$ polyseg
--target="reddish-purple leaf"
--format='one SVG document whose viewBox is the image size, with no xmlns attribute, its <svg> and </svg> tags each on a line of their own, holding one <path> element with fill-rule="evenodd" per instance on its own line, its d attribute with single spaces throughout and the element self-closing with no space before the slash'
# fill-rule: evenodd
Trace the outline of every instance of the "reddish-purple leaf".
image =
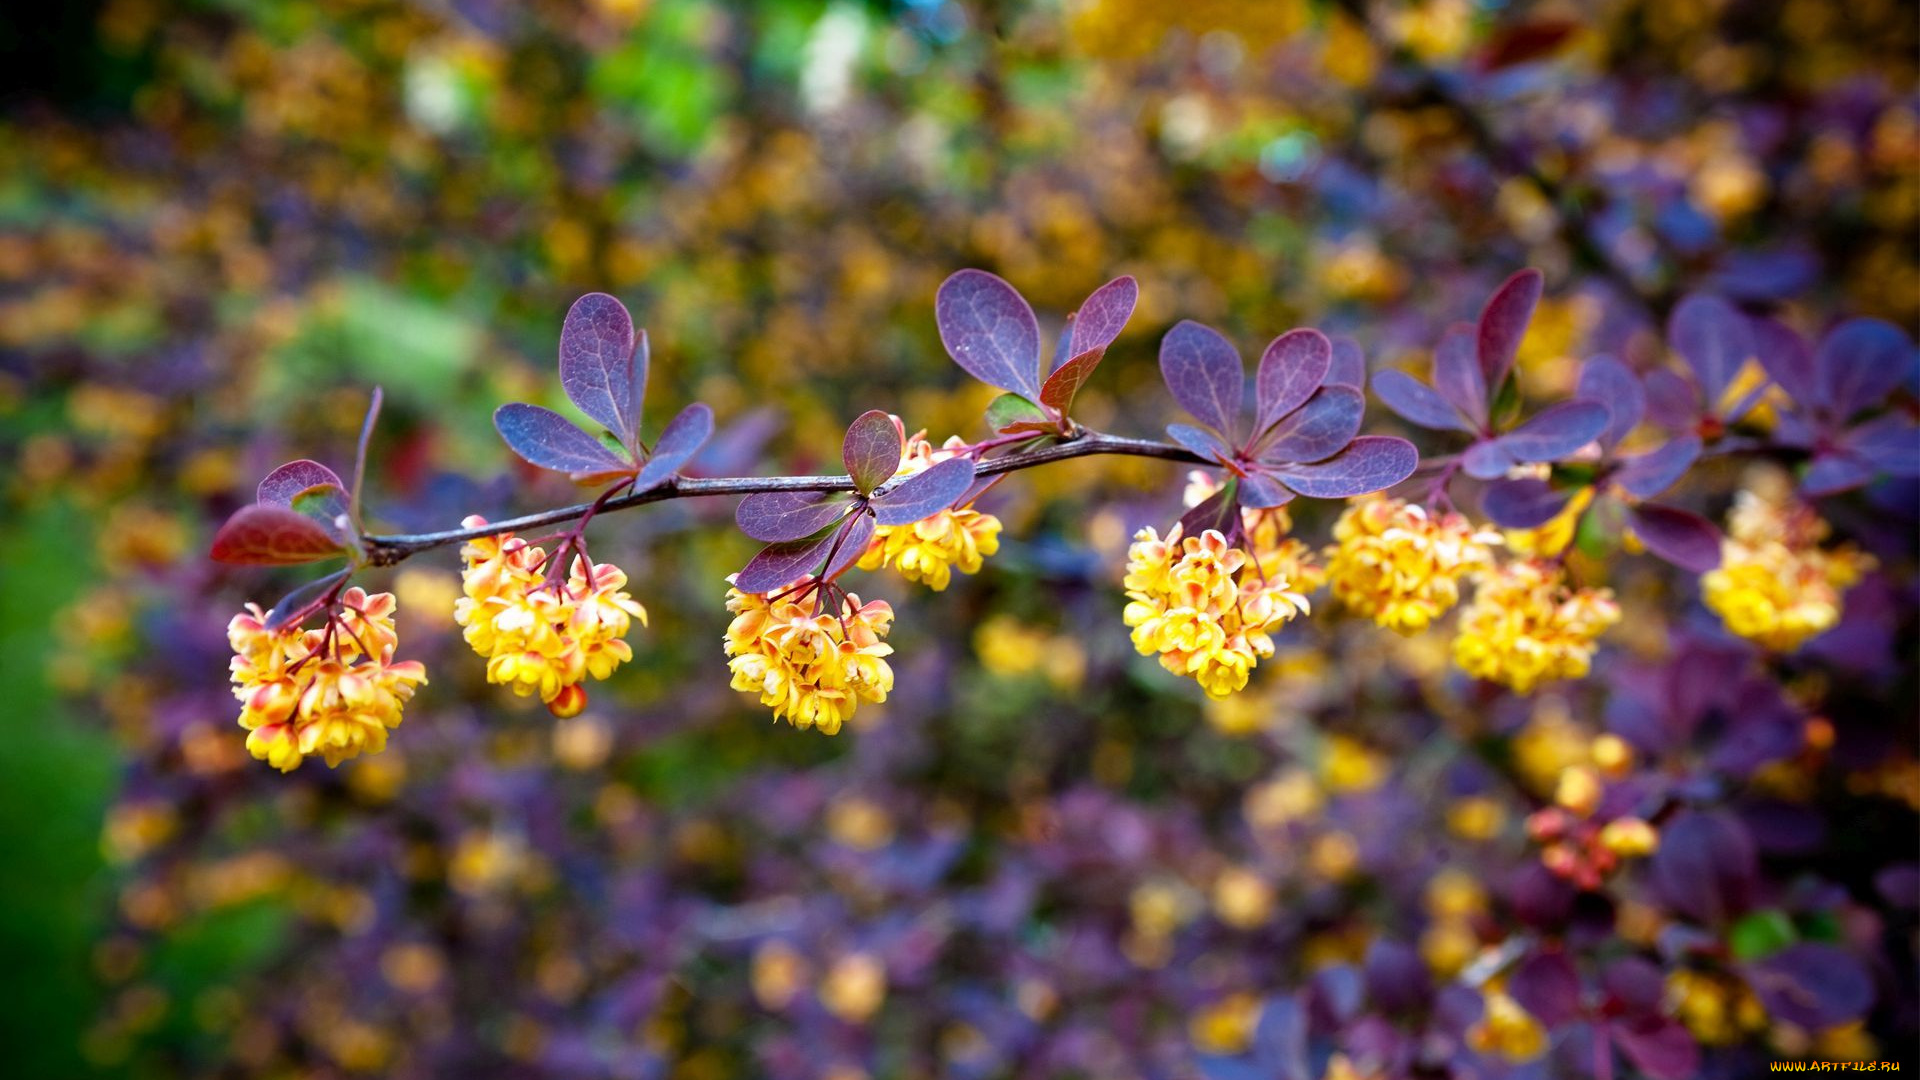
<svg viewBox="0 0 1920 1080">
<path fill-rule="evenodd" d="M 1009 284 L 992 273 L 967 268 L 948 277 L 936 294 L 936 318 L 940 337 L 950 356 L 967 372 L 985 383 L 1036 401 L 1040 398 L 1039 371 L 1041 352 L 1038 322 L 1028 302 Z"/>
<path fill-rule="evenodd" d="M 1486 386 L 1493 389 L 1500 387 L 1512 366 L 1543 289 L 1543 278 L 1539 270 L 1527 269 L 1514 274 L 1493 295 L 1482 310 L 1477 326 L 1477 351 Z"/>
<path fill-rule="evenodd" d="M 1544 479 L 1529 477 L 1516 479 L 1497 479 L 1488 485 L 1482 500 L 1482 510 L 1493 523 L 1504 528 L 1523 529 L 1536 528 L 1551 520 L 1566 506 L 1573 492 L 1554 488 Z"/>
<path fill-rule="evenodd" d="M 1246 507 L 1254 509 L 1269 509 L 1287 504 L 1295 498 L 1295 493 L 1267 473 L 1255 471 L 1242 478 L 1240 486 L 1240 501 Z"/>
<path fill-rule="evenodd" d="M 1473 431 L 1473 426 L 1430 387 L 1402 371 L 1390 369 L 1376 375 L 1373 380 L 1373 392 L 1392 411 L 1404 419 L 1418 426 L 1438 430 Z"/>
<path fill-rule="evenodd" d="M 903 442 L 900 427 L 889 414 L 881 410 L 870 410 L 857 418 L 848 428 L 843 441 L 843 462 L 856 489 L 863 494 L 868 493 L 893 476 L 900 468 L 903 449 Z"/>
<path fill-rule="evenodd" d="M 1666 490 L 1679 480 L 1698 458 L 1702 450 L 1701 440 L 1697 436 L 1685 435 L 1674 439 L 1655 450 L 1628 459 L 1613 478 L 1628 492 L 1639 498 L 1651 498 Z"/>
<path fill-rule="evenodd" d="M 1706 410 L 1711 413 L 1718 408 L 1722 396 L 1754 349 L 1749 322 L 1738 309 L 1720 297 L 1702 294 L 1692 294 L 1684 298 L 1673 311 L 1668 328 L 1668 343 L 1690 366 L 1701 389 Z"/>
<path fill-rule="evenodd" d="M 1294 329 L 1274 339 L 1265 350 L 1256 373 L 1257 433 L 1267 429 L 1302 406 L 1325 380 L 1332 363 L 1332 345 L 1327 336 L 1314 328 Z"/>
<path fill-rule="evenodd" d="M 1903 415 L 1889 414 L 1871 420 L 1852 429 L 1841 438 L 1841 445 L 1855 455 L 1870 462 L 1881 471 L 1896 476 L 1908 477 L 1920 474 L 1920 428 Z"/>
<path fill-rule="evenodd" d="M 872 504 L 877 523 L 881 525 L 902 525 L 922 520 L 952 506 L 972 488 L 976 466 L 970 458 L 951 458 L 934 464 L 925 470 L 906 478 L 873 498 Z"/>
<path fill-rule="evenodd" d="M 1905 333 L 1890 323 L 1874 318 L 1853 318 L 1841 324 L 1822 338 L 1816 360 L 1825 400 L 1834 419 L 1842 421 L 1867 408 L 1878 405 L 1912 372 L 1915 361 L 1913 348 Z"/>
<path fill-rule="evenodd" d="M 259 484 L 257 490 L 257 502 L 290 506 L 293 497 L 313 487 L 325 484 L 333 484 L 344 490 L 345 484 L 338 475 L 325 466 L 307 459 L 298 459 L 284 464 L 271 471 Z"/>
<path fill-rule="evenodd" d="M 357 523 L 360 519 L 360 510 L 365 493 L 365 473 L 374 429 L 384 401 L 383 387 L 376 385 L 370 394 L 368 406 L 357 443 L 352 484 L 349 490 L 349 516 Z"/>
<path fill-rule="evenodd" d="M 714 427 L 714 419 L 710 406 L 697 402 L 687 406 L 668 423 L 653 446 L 652 451 L 639 473 L 634 486 L 635 492 L 648 490 L 666 481 L 694 456 L 710 437 Z"/>
<path fill-rule="evenodd" d="M 1872 1006 L 1876 993 L 1870 976 L 1853 954 L 1830 945 L 1804 942 L 1788 947 L 1747 969 L 1748 980 L 1771 1016 L 1814 1032 L 1861 1018 Z"/>
<path fill-rule="evenodd" d="M 1568 19 L 1544 18 L 1500 28 L 1481 52 L 1478 65 L 1483 72 L 1490 72 L 1542 59 L 1551 55 L 1564 46 L 1580 28 L 1580 22 Z"/>
<path fill-rule="evenodd" d="M 1648 864 L 1650 878 L 1661 899 L 1672 909 L 1697 923 L 1715 926 L 1744 912 L 1751 904 L 1758 879 L 1757 854 L 1751 835 L 1738 818 L 1725 811 L 1682 810 L 1661 829 L 1660 845 Z"/>
<path fill-rule="evenodd" d="M 263 622 L 268 631 L 277 631 L 300 621 L 312 612 L 318 600 L 352 572 L 352 568 L 348 567 L 302 585 L 286 594 L 268 612 Z"/>
<path fill-rule="evenodd" d="M 635 443 L 646 376 L 645 355 L 636 357 L 635 329 L 630 315 L 621 301 L 602 293 L 588 293 L 574 302 L 564 321 L 559 344 L 559 372 L 566 395 L 584 413 L 607 428 L 630 449 Z"/>
<path fill-rule="evenodd" d="M 1346 336 L 1332 338 L 1332 356 L 1324 384 L 1347 385 L 1365 391 L 1367 382 L 1367 370 L 1364 354 L 1357 342 Z"/>
<path fill-rule="evenodd" d="M 1518 462 L 1551 462 L 1567 457 L 1594 440 L 1608 425 L 1610 414 L 1604 405 L 1590 401 L 1567 401 L 1550 406 L 1499 439 L 1500 445 L 1507 454 Z"/>
<path fill-rule="evenodd" d="M 1232 448 L 1222 439 L 1212 432 L 1192 425 L 1175 423 L 1167 426 L 1166 431 L 1175 442 L 1202 458 L 1224 462 L 1232 460 L 1234 456 Z"/>
<path fill-rule="evenodd" d="M 1262 440 L 1258 454 L 1259 459 L 1269 463 L 1316 462 L 1331 456 L 1349 444 L 1360 431 L 1365 406 L 1364 398 L 1359 390 L 1344 385 L 1317 388 L 1306 403 L 1279 421 Z"/>
<path fill-rule="evenodd" d="M 1132 276 L 1125 275 L 1110 281 L 1094 291 L 1079 308 L 1063 337 L 1070 339 L 1071 344 L 1068 355 L 1078 358 L 1089 352 L 1103 351 L 1118 337 L 1135 309 L 1138 297 L 1138 284 Z"/>
<path fill-rule="evenodd" d="M 1217 531 L 1229 536 L 1240 525 L 1238 484 L 1228 484 L 1186 512 L 1179 521 L 1181 536 L 1198 536 L 1209 530 Z"/>
<path fill-rule="evenodd" d="M 1164 381 L 1175 400 L 1189 413 L 1233 442 L 1238 442 L 1238 421 L 1244 399 L 1245 377 L 1241 361 L 1232 344 L 1216 330 L 1188 319 L 1177 324 L 1162 340 L 1159 359 Z"/>
<path fill-rule="evenodd" d="M 1651 553 L 1683 569 L 1696 573 L 1704 573 L 1714 569 L 1721 563 L 1721 533 L 1706 519 L 1690 512 L 1658 504 L 1647 503 L 1630 508 L 1628 517 L 1635 534 Z"/>
<path fill-rule="evenodd" d="M 820 567 L 834 538 L 840 534 L 837 530 L 821 536 L 770 544 L 755 555 L 735 577 L 734 586 L 742 592 L 765 594 L 790 584 Z"/>
<path fill-rule="evenodd" d="M 295 565 L 342 554 L 345 548 L 314 520 L 287 507 L 264 503 L 256 503 L 240 509 L 223 524 L 213 539 L 210 555 L 214 561 L 235 564 L 266 565 Z"/>
<path fill-rule="evenodd" d="M 1620 1004 L 1628 1013 L 1637 1014 L 1657 1013 L 1661 1008 L 1665 993 L 1665 977 L 1658 965 L 1637 956 L 1628 956 L 1612 961 L 1602 970 L 1600 978 L 1602 989 Z"/>
<path fill-rule="evenodd" d="M 1750 321 L 1756 357 L 1773 382 L 1779 386 L 1797 406 L 1814 407 L 1822 403 L 1818 370 L 1813 353 L 1804 339 L 1791 328 L 1774 319 L 1762 317 Z"/>
<path fill-rule="evenodd" d="M 1699 1075 L 1700 1055 L 1698 1044 L 1685 1027 L 1677 1021 L 1657 1016 L 1615 1022 L 1606 1029 L 1631 1063 L 1652 1080 L 1688 1080 Z"/>
<path fill-rule="evenodd" d="M 1486 480 L 1502 477 L 1518 463 L 1507 453 L 1499 438 L 1478 441 L 1462 453 L 1461 468 L 1470 478 Z"/>
<path fill-rule="evenodd" d="M 1302 495 L 1318 498 L 1343 498 L 1379 491 L 1405 480 L 1418 466 L 1418 453 L 1409 441 L 1392 436 L 1363 436 L 1356 439 L 1341 453 L 1323 462 L 1273 470 L 1274 474 L 1290 488 Z"/>
<path fill-rule="evenodd" d="M 743 499 L 736 510 L 736 524 L 748 537 L 765 542 L 782 543 L 810 537 L 842 518 L 853 507 L 850 498 L 844 493 L 782 491 L 751 494 Z"/>
<path fill-rule="evenodd" d="M 1550 1028 L 1558 1027 L 1575 1018 L 1580 1011 L 1582 989 L 1577 971 L 1565 953 L 1557 950 L 1536 953 L 1521 962 L 1510 975 L 1506 990 L 1525 1010 Z"/>
<path fill-rule="evenodd" d="M 1582 366 L 1577 391 L 1579 399 L 1597 402 L 1608 410 L 1610 419 L 1598 438 L 1603 449 L 1610 451 L 1639 424 L 1646 411 L 1646 391 L 1638 376 L 1624 364 L 1611 356 L 1602 355 L 1591 358 Z"/>
<path fill-rule="evenodd" d="M 876 530 L 875 519 L 871 513 L 860 512 L 853 515 L 834 535 L 834 540 L 828 549 L 828 561 L 820 576 L 830 582 L 855 563 L 865 552 Z"/>
<path fill-rule="evenodd" d="M 494 424 L 508 447 L 529 463 L 541 468 L 564 473 L 583 481 L 634 472 L 633 464 L 620 459 L 602 442 L 559 414 L 545 408 L 523 403 L 511 403 L 499 407 L 494 414 Z"/>
<path fill-rule="evenodd" d="M 1041 403 L 1059 411 L 1063 415 L 1067 413 L 1077 392 L 1091 375 L 1104 356 L 1104 348 L 1096 348 L 1077 355 L 1055 369 L 1046 379 L 1041 388 Z"/>
<path fill-rule="evenodd" d="M 1478 358 L 1476 329 L 1468 324 L 1457 324 L 1447 330 L 1435 349 L 1432 362 L 1433 389 L 1455 409 L 1479 428 L 1485 428 L 1488 414 L 1487 394 L 1488 386 Z"/>
<path fill-rule="evenodd" d="M 1801 478 L 1801 491 L 1810 496 L 1827 496 L 1860 487 L 1872 481 L 1877 471 L 1871 463 L 1845 451 L 1825 451 L 1816 456 L 1808 465 Z"/>
</svg>

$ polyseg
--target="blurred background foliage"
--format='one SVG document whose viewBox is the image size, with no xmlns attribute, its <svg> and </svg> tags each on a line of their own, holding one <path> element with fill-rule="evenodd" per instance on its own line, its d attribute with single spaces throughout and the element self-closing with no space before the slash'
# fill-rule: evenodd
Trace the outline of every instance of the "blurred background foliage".
<svg viewBox="0 0 1920 1080">
<path fill-rule="evenodd" d="M 833 471 L 840 426 L 879 406 L 934 434 L 978 436 L 986 394 L 944 360 L 932 327 L 934 286 L 958 266 L 1003 273 L 1052 320 L 1117 273 L 1140 278 L 1143 306 L 1079 407 L 1096 426 L 1147 433 L 1168 417 L 1151 345 L 1179 317 L 1214 321 L 1246 347 L 1300 323 L 1358 336 L 1375 367 L 1408 365 L 1515 267 L 1543 266 L 1551 284 L 1521 362 L 1528 391 L 1556 395 L 1592 351 L 1659 363 L 1659 321 L 1681 289 L 1710 287 L 1814 329 L 1835 313 L 1876 314 L 1911 328 L 1920 305 L 1916 20 L 1894 0 L 1563 0 L 1397 4 L 1104 0 L 590 0 L 108 0 L 9 13 L 0 33 L 0 453 L 5 456 L 0 622 L 9 687 L 0 737 L 0 1019 L 13 1075 L 1060 1075 L 1185 1074 L 1163 1038 L 1228 1059 L 1254 1039 L 1257 993 L 1424 925 L 1435 850 L 1479 868 L 1523 865 L 1526 795 L 1489 771 L 1557 743 L 1506 739 L 1541 722 L 1526 703 L 1478 704 L 1444 677 L 1444 643 L 1316 619 L 1246 701 L 1208 708 L 1130 653 L 1112 584 L 1134 525 L 1171 519 L 1180 476 L 1162 463 L 1091 460 L 1025 475 L 998 494 L 1010 542 L 986 573 L 932 599 L 883 574 L 858 587 L 900 608 L 898 699 L 834 741 L 775 727 L 725 685 L 719 581 L 751 551 L 721 506 L 672 505 L 596 525 L 595 553 L 625 565 L 656 620 L 589 715 L 561 725 L 487 690 L 446 615 L 458 587 L 450 557 L 424 557 L 385 578 L 402 600 L 403 654 L 428 660 L 434 681 L 385 755 L 283 778 L 247 759 L 223 680 L 226 614 L 300 580 L 205 563 L 204 539 L 274 462 L 307 455 L 343 468 L 370 384 L 387 389 L 370 505 L 397 528 L 570 502 L 570 490 L 511 466 L 487 421 L 499 401 L 559 402 L 550 364 L 561 313 L 584 290 L 620 295 L 653 338 L 655 402 L 709 401 L 723 420 L 708 471 Z M 1917 785 L 1911 733 L 1841 719 L 1847 813 L 1884 823 L 1889 847 L 1911 855 Z M 1624 564 L 1625 653 L 1655 659 L 1687 603 Z M 1170 952 L 1225 865 L 1260 868 L 1228 898 L 1231 932 Z M 1312 818 L 1320 800 L 1382 789 L 1278 847 L 1246 839 L 1241 814 Z M 1910 637 L 1854 697 L 1893 701 L 1910 728 Z M 1886 1049 L 1913 1038 L 1911 972 L 1870 1025 Z M 1595 703 L 1578 687 L 1538 707 L 1591 738 Z M 1886 586 L 1884 620 L 1910 629 L 1908 586 Z M 1157 973 L 1133 997 L 1108 965 Z"/>
</svg>

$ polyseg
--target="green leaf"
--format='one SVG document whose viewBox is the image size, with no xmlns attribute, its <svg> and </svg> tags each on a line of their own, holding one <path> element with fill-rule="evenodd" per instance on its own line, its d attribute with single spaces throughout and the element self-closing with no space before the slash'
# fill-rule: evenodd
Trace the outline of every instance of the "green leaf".
<svg viewBox="0 0 1920 1080">
<path fill-rule="evenodd" d="M 1049 415 L 1036 403 L 1020 395 L 1012 393 L 1003 393 L 990 403 L 985 414 L 989 426 L 998 433 L 1017 423 L 1050 423 Z"/>
<path fill-rule="evenodd" d="M 1760 959 L 1778 952 L 1799 939 L 1794 925 L 1785 913 L 1777 909 L 1767 909 L 1751 913 L 1734 924 L 1729 934 L 1728 945 L 1734 957 L 1741 960 Z"/>
</svg>

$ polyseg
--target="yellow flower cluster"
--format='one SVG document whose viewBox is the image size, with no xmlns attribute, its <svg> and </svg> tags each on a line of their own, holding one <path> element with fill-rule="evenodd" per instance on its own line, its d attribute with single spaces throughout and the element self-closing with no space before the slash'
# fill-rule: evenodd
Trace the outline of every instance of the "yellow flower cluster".
<svg viewBox="0 0 1920 1080">
<path fill-rule="evenodd" d="M 626 575 L 616 566 L 576 557 L 564 582 L 542 580 L 548 556 L 543 549 L 507 533 L 477 539 L 462 547 L 464 596 L 456 602 L 454 613 L 468 643 L 487 661 L 486 678 L 522 696 L 538 695 L 556 717 L 578 716 L 588 702 L 582 683 L 586 678 L 605 679 L 633 655 L 624 639 L 634 619 L 646 625 L 647 611 L 625 591 Z M 485 525 L 485 519 L 472 515 L 462 522 L 468 529 Z"/>
<path fill-rule="evenodd" d="M 979 511 L 970 505 L 947 509 L 923 520 L 905 525 L 879 525 L 858 563 L 860 569 L 870 571 L 891 565 L 909 580 L 921 582 L 937 592 L 947 588 L 954 567 L 967 574 L 979 572 L 984 558 L 997 552 L 1002 524 L 995 516 Z M 934 464 L 956 456 L 965 444 L 957 437 L 950 438 L 942 448 L 935 450 L 922 432 L 909 438 L 896 477 L 918 474 Z"/>
<path fill-rule="evenodd" d="M 1490 545 L 1500 542 L 1497 534 L 1478 531 L 1460 514 L 1430 515 L 1424 508 L 1396 499 L 1369 499 L 1346 508 L 1334 527 L 1335 544 L 1328 551 L 1328 571 L 1334 595 L 1352 609 L 1401 634 L 1411 634 L 1425 629 L 1458 602 L 1461 577 L 1491 567 L 1493 557 Z"/>
<path fill-rule="evenodd" d="M 1164 541 L 1149 526 L 1135 535 L 1124 583 L 1129 601 L 1123 616 L 1141 655 L 1158 655 L 1162 666 L 1176 674 L 1194 677 L 1210 697 L 1222 698 L 1245 687 L 1252 667 L 1274 653 L 1270 632 L 1309 609 L 1307 598 L 1294 590 L 1288 578 L 1272 572 L 1243 549 L 1230 546 L 1221 532 L 1208 529 L 1199 536 L 1181 537 L 1177 524 Z"/>
<path fill-rule="evenodd" d="M 1533 561 L 1509 563 L 1480 575 L 1474 598 L 1463 611 L 1452 651 L 1456 664 L 1472 676 L 1503 684 L 1524 695 L 1550 680 L 1582 678 L 1588 673 L 1599 635 L 1619 621 L 1620 612 L 1609 589 L 1570 588 L 1559 568 Z"/>
<path fill-rule="evenodd" d="M 1243 507 L 1241 511 L 1243 530 L 1247 539 L 1247 549 L 1267 576 L 1285 578 L 1292 590 L 1304 594 L 1309 594 L 1319 589 L 1327 580 L 1326 568 L 1315 562 L 1315 551 L 1305 542 L 1291 536 L 1292 520 L 1286 508 L 1252 509 Z M 1190 510 L 1218 491 L 1219 485 L 1207 471 L 1191 470 L 1182 496 L 1184 504 Z"/>
<path fill-rule="evenodd" d="M 856 595 L 844 594 L 837 611 L 821 609 L 813 600 L 819 584 L 809 577 L 775 597 L 729 589 L 726 607 L 735 614 L 725 638 L 733 689 L 758 695 L 760 702 L 798 728 L 816 727 L 826 735 L 836 734 L 862 701 L 883 703 L 893 686 L 893 673 L 885 658 L 894 651 L 884 641 L 894 615 L 888 603 L 877 600 L 862 604 Z"/>
<path fill-rule="evenodd" d="M 394 596 L 387 593 L 369 595 L 357 586 L 342 593 L 339 610 L 325 628 L 303 629 L 297 626 L 268 630 L 264 611 L 252 604 L 229 622 L 228 638 L 235 653 L 231 665 L 235 697 L 243 704 L 238 722 L 250 732 L 246 744 L 252 755 L 285 772 L 298 767 L 307 755 L 318 754 L 332 767 L 363 752 L 376 753 L 384 749 L 387 731 L 399 725 L 403 706 L 427 676 L 419 661 L 395 662 Z"/>
<path fill-rule="evenodd" d="M 1829 528 L 1808 506 L 1796 504 L 1782 485 L 1762 485 L 1740 492 L 1728 520 L 1728 535 L 1722 546 L 1722 565 L 1702 577 L 1703 599 L 1733 633 L 1776 651 L 1788 652 L 1833 627 L 1840 618 L 1843 593 L 1874 565 L 1871 558 L 1848 545 L 1830 550 L 1819 547 Z"/>
</svg>

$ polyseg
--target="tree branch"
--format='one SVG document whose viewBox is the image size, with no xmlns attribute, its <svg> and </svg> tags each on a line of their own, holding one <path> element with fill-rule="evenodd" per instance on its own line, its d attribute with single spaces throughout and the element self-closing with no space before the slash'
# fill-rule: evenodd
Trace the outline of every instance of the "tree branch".
<svg viewBox="0 0 1920 1080">
<path fill-rule="evenodd" d="M 845 475 L 828 476 L 796 476 L 695 478 L 675 476 L 657 487 L 597 504 L 600 514 L 668 500 L 787 491 L 808 492 L 853 491 L 852 481 Z M 976 470 L 976 476 L 1001 475 L 1073 458 L 1102 455 L 1140 456 L 1199 465 L 1218 465 L 1174 444 L 1088 432 L 1068 441 L 980 462 Z M 506 532 L 518 532 L 579 519 L 595 509 L 595 503 L 584 503 L 474 527 L 417 534 L 367 535 L 362 542 L 368 566 L 392 566 L 419 552 Z"/>
</svg>

